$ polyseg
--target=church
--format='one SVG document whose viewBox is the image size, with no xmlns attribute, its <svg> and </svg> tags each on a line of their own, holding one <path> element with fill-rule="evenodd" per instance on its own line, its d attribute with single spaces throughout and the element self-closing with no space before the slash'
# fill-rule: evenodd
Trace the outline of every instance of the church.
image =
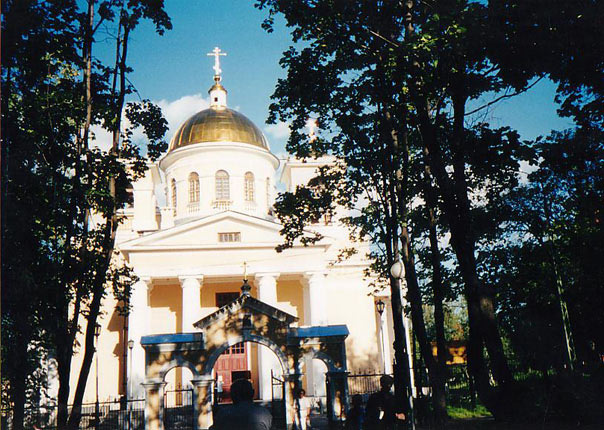
<svg viewBox="0 0 604 430">
<path fill-rule="evenodd" d="M 132 289 L 129 316 L 122 316 L 116 309 L 117 302 L 109 295 L 105 300 L 98 343 L 98 368 L 92 367 L 84 402 L 94 402 L 96 396 L 94 378 L 98 377 L 98 397 L 102 400 L 124 396 L 130 399 L 143 399 L 149 363 L 146 359 L 145 342 L 190 333 L 212 336 L 211 328 L 198 323 L 239 298 L 244 280 L 250 297 L 289 318 L 290 330 L 302 330 L 306 327 L 321 328 L 326 333 L 333 327 L 346 327 L 344 370 L 351 373 L 379 373 L 392 371 L 392 317 L 387 295 L 379 297 L 371 295 L 370 280 L 366 278 L 368 243 L 351 242 L 346 227 L 335 217 L 318 221 L 310 228 L 321 233 L 324 239 L 312 245 L 296 244 L 291 248 L 278 253 L 275 248 L 284 241 L 279 233 L 282 227 L 271 209 L 278 190 L 293 191 L 314 177 L 319 166 L 332 162 L 329 158 L 300 160 L 292 157 L 280 160 L 272 153 L 267 138 L 256 125 L 241 113 L 229 108 L 220 68 L 220 50 L 215 49 L 214 81 L 209 91 L 210 105 L 182 123 L 171 140 L 167 153 L 156 163 L 150 163 L 145 176 L 132 184 L 132 204 L 122 210 L 123 221 L 117 233 L 116 246 L 120 259 L 131 267 L 138 278 Z M 258 400 L 272 399 L 272 379 L 282 377 L 284 370 L 274 351 L 258 342 L 229 343 L 211 369 L 214 385 L 219 380 L 226 400 L 232 380 L 243 377 L 252 380 Z M 326 364 L 315 358 L 306 357 L 302 364 L 300 382 L 309 396 L 322 397 L 326 395 L 325 382 Z M 164 391 L 190 387 L 194 376 L 187 366 L 176 366 L 163 373 Z M 358 252 L 347 260 L 338 261 L 341 249 L 355 247 Z M 76 381 L 81 355 L 75 355 L 72 380 Z"/>
</svg>

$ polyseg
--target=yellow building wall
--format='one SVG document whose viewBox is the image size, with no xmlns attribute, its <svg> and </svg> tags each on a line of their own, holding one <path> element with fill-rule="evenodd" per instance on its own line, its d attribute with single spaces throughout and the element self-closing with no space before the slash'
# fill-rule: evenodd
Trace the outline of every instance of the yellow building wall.
<svg viewBox="0 0 604 430">
<path fill-rule="evenodd" d="M 124 391 L 125 365 L 124 348 L 127 342 L 124 342 L 124 317 L 119 314 L 116 308 L 117 303 L 112 294 L 108 294 L 103 303 L 103 312 L 98 321 L 101 327 L 97 345 L 98 353 L 98 367 L 99 401 L 116 400 Z M 72 403 L 78 380 L 84 353 L 86 321 L 81 319 L 82 332 L 77 337 L 78 347 L 72 361 L 70 381 L 70 399 L 68 403 Z M 84 403 L 92 403 L 96 401 L 97 357 L 93 357 L 84 397 Z"/>
<path fill-rule="evenodd" d="M 339 274 L 335 273 L 328 276 L 326 280 L 326 289 L 327 311 L 329 324 L 347 324 L 350 334 L 346 340 L 346 349 L 348 370 L 352 373 L 365 372 L 379 372 L 380 365 L 378 343 L 378 329 L 375 316 L 375 307 L 373 297 L 368 295 L 370 290 L 363 278 L 361 273 L 345 274 Z"/>
<path fill-rule="evenodd" d="M 176 333 L 181 332 L 182 322 L 182 289 L 179 283 L 161 284 L 155 283 L 152 288 L 149 299 L 150 308 L 149 323 L 148 329 L 150 334 Z M 166 374 L 165 380 L 167 383 L 166 390 L 172 390 L 182 386 L 182 369 L 175 369 Z"/>
<path fill-rule="evenodd" d="M 330 273 L 325 282 L 326 310 L 329 324 L 347 324 L 350 334 L 346 342 L 348 367 L 351 372 L 364 371 L 379 371 L 378 344 L 378 335 L 373 298 L 368 295 L 369 289 L 358 274 L 344 274 Z M 116 399 L 124 391 L 124 317 L 120 316 L 115 308 L 116 302 L 112 295 L 108 295 L 103 304 L 104 314 L 101 320 L 101 334 L 99 338 L 99 400 Z M 150 294 L 150 304 L 149 333 L 154 334 L 182 332 L 182 290 L 178 281 L 173 281 L 154 285 Z M 282 310 L 298 317 L 302 325 L 304 319 L 304 295 L 302 282 L 298 280 L 277 280 L 277 306 Z M 201 318 L 216 310 L 215 294 L 219 292 L 240 292 L 241 281 L 215 282 L 204 280 L 201 290 Z M 259 346 L 255 344 L 248 344 L 254 388 L 258 392 L 258 370 L 257 353 Z M 93 360 L 85 395 L 85 402 L 95 402 L 95 364 Z M 176 369 L 167 375 L 168 389 L 175 388 L 183 382 L 182 369 Z M 71 385 L 74 392 L 83 354 L 75 354 L 73 361 Z M 257 298 L 257 289 L 252 279 L 252 295 Z M 83 337 L 79 335 L 79 341 L 83 346 Z"/>
<path fill-rule="evenodd" d="M 277 281 L 277 301 L 279 309 L 298 317 L 299 319 L 298 325 L 303 325 L 304 319 L 304 297 L 303 286 L 299 280 L 286 280 L 282 281 Z"/>
</svg>

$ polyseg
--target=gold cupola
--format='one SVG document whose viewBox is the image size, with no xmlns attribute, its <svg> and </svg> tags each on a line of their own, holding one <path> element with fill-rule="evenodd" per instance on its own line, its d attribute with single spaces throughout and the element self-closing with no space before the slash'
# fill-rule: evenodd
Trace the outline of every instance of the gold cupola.
<svg viewBox="0 0 604 430">
<path fill-rule="evenodd" d="M 208 91 L 210 98 L 210 107 L 195 114 L 185 121 L 176 132 L 171 141 L 168 152 L 190 145 L 207 142 L 228 142 L 249 144 L 263 149 L 270 150 L 267 140 L 259 128 L 250 120 L 242 114 L 227 107 L 227 91 L 221 83 L 221 72 L 219 58 L 225 55 L 218 47 L 207 55 L 215 57 L 214 74 L 214 84 Z"/>
</svg>

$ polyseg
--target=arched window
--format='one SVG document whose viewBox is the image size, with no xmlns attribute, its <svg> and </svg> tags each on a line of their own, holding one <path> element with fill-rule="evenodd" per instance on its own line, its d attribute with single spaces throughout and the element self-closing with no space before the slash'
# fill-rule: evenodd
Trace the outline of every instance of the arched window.
<svg viewBox="0 0 604 430">
<path fill-rule="evenodd" d="M 230 193 L 229 176 L 227 172 L 223 170 L 216 171 L 215 180 L 215 196 L 216 200 L 221 201 L 226 201 L 230 199 Z"/>
<path fill-rule="evenodd" d="M 199 202 L 200 198 L 200 190 L 199 175 L 194 172 L 190 174 L 188 179 L 189 183 L 189 203 L 195 203 Z"/>
<path fill-rule="evenodd" d="M 253 202 L 255 200 L 254 185 L 254 177 L 253 173 L 249 172 L 246 172 L 244 176 L 244 191 L 245 201 L 249 202 Z"/>
<path fill-rule="evenodd" d="M 175 179 L 171 179 L 171 201 L 174 215 L 176 215 L 177 198 L 177 194 L 176 183 Z"/>
</svg>

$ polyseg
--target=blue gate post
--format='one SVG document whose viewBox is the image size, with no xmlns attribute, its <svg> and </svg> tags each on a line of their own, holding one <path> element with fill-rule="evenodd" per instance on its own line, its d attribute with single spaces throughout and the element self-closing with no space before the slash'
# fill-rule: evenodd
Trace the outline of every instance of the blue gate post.
<svg viewBox="0 0 604 430">
<path fill-rule="evenodd" d="M 327 394 L 328 398 L 328 418 L 330 422 L 340 422 L 345 418 L 348 411 L 348 371 L 333 371 L 331 372 L 327 372 L 327 380 L 329 381 Z"/>
</svg>

